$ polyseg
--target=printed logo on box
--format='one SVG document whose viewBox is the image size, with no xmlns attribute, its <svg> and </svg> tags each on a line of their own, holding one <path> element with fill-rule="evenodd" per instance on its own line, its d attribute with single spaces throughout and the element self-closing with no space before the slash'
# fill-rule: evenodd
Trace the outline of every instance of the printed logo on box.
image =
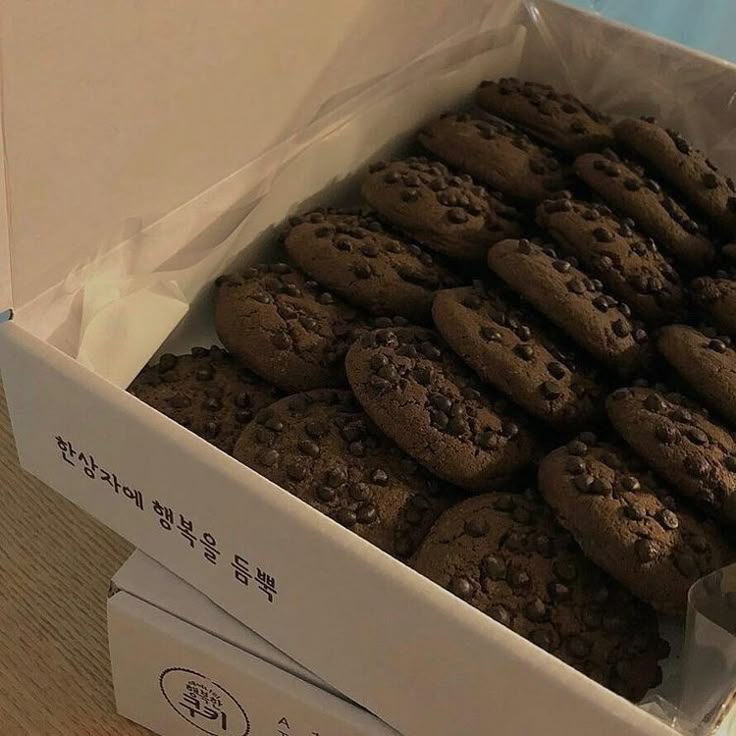
<svg viewBox="0 0 736 736">
<path fill-rule="evenodd" d="M 184 668 L 168 668 L 160 675 L 160 688 L 168 704 L 185 720 L 203 732 L 212 736 L 250 736 L 250 722 L 244 709 L 225 688 L 200 673 Z"/>
</svg>

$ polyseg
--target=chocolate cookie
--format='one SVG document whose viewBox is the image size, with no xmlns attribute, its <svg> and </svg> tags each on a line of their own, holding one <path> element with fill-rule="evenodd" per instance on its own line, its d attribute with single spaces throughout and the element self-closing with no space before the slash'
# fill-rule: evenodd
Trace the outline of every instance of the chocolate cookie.
<svg viewBox="0 0 736 736">
<path fill-rule="evenodd" d="M 622 120 L 614 128 L 616 138 L 654 169 L 666 181 L 681 192 L 683 196 L 705 215 L 712 219 L 726 235 L 736 235 L 736 184 L 732 178 L 722 175 L 714 164 L 699 150 L 694 147 L 677 131 L 659 126 L 652 118 Z"/>
<path fill-rule="evenodd" d="M 427 247 L 452 258 L 470 261 L 481 261 L 491 243 L 520 234 L 519 213 L 500 199 L 474 183 L 469 175 L 452 175 L 443 164 L 422 158 L 410 158 L 389 163 L 380 162 L 372 166 L 361 190 L 365 199 L 380 215 L 399 229 Z"/>
<path fill-rule="evenodd" d="M 587 272 L 600 279 L 606 289 L 629 305 L 635 314 L 647 323 L 660 324 L 682 318 L 684 313 L 684 294 L 679 276 L 673 267 L 659 252 L 653 240 L 643 236 L 636 230 L 633 220 L 616 216 L 604 205 L 560 197 L 548 200 L 537 208 L 537 222 L 551 234 L 562 250 L 576 257 Z"/>
<path fill-rule="evenodd" d="M 385 315 L 402 315 L 414 322 L 428 319 L 435 290 L 459 285 L 460 280 L 419 246 L 402 240 L 384 230 L 379 221 L 372 217 L 331 211 L 317 211 L 291 220 L 291 227 L 285 238 L 285 248 L 296 265 L 325 287 L 350 302 L 374 314 Z"/>
<path fill-rule="evenodd" d="M 437 292 L 432 311 L 436 327 L 448 344 L 484 381 L 494 386 L 531 414 L 561 429 L 577 427 L 594 417 L 602 390 L 592 372 L 583 367 L 569 354 L 565 354 L 543 329 L 530 310 L 511 306 L 496 292 L 487 290 L 479 283 L 472 287 L 465 287 Z"/>
<path fill-rule="evenodd" d="M 353 340 L 366 325 L 366 321 L 356 309 L 346 304 L 287 264 L 260 264 L 239 274 L 221 276 L 217 281 L 215 324 L 220 339 L 231 352 L 254 372 L 288 392 L 345 384 L 343 358 Z"/>
<path fill-rule="evenodd" d="M 643 169 L 630 162 L 624 162 L 610 152 L 584 154 L 575 160 L 575 170 L 579 177 L 599 194 L 612 208 L 633 219 L 644 232 L 655 239 L 676 261 L 685 267 L 703 271 L 714 258 L 715 250 L 703 227 L 690 217 L 680 204 L 662 190 L 660 184 L 647 176 Z"/>
<path fill-rule="evenodd" d="M 736 522 L 736 441 L 728 431 L 707 418 L 705 410 L 699 411 L 684 407 L 677 396 L 666 395 L 648 388 L 623 388 L 615 391 L 608 399 L 606 405 L 609 417 L 615 428 L 632 449 L 673 485 L 674 489 L 691 498 L 712 515 L 721 521 Z"/>
<path fill-rule="evenodd" d="M 706 319 L 714 325 L 719 331 L 731 336 L 736 336 L 736 280 L 725 272 L 718 271 L 714 276 L 705 276 L 694 279 L 689 286 L 689 291 L 692 301 Z"/>
<path fill-rule="evenodd" d="M 395 330 L 381 330 L 366 334 L 352 346 L 346 359 L 348 378 L 356 396 L 372 420 L 406 452 L 436 475 L 470 491 L 483 491 L 503 483 L 533 459 L 534 443 L 528 431 L 508 408 L 506 402 L 484 388 L 480 382 L 452 353 L 435 332 L 418 328 L 404 328 Z"/>
<path fill-rule="evenodd" d="M 634 701 L 640 700 L 649 689 L 660 683 L 661 675 L 657 662 L 668 654 L 668 645 L 658 637 L 657 617 L 649 607 L 637 600 L 585 558 L 568 533 L 555 522 L 548 507 L 532 492 L 517 494 L 496 492 L 469 499 L 451 508 L 440 517 L 420 547 L 413 561 L 415 569 L 458 597 L 595 680 Z"/>
<path fill-rule="evenodd" d="M 377 430 L 348 391 L 316 390 L 286 397 L 262 411 L 243 433 L 235 448 L 235 457 L 283 488 L 390 554 L 404 559 L 410 556 L 440 513 L 449 506 L 453 497 L 453 489 L 430 476 Z"/>
<path fill-rule="evenodd" d="M 447 113 L 424 127 L 418 137 L 423 146 L 450 165 L 469 173 L 479 181 L 494 189 L 516 198 L 537 201 L 547 197 L 550 193 L 566 187 L 567 179 L 560 162 L 551 151 L 532 142 L 523 132 L 506 122 L 480 112 L 474 113 Z"/>
<path fill-rule="evenodd" d="M 706 402 L 713 409 L 719 412 L 732 422 L 736 424 L 736 352 L 729 337 L 710 337 L 691 327 L 683 325 L 672 325 L 662 328 L 658 338 L 657 347 L 669 363 Z"/>
<path fill-rule="evenodd" d="M 238 364 L 227 352 L 215 345 L 210 348 L 194 347 L 188 355 L 165 354 L 154 364 L 143 369 L 128 388 L 130 393 L 221 449 L 230 455 L 244 426 L 250 422 L 256 412 L 278 399 L 281 394 L 278 390 Z"/>
<path fill-rule="evenodd" d="M 590 433 L 553 452 L 544 459 L 539 468 L 539 487 L 546 500 L 554 509 L 557 519 L 573 536 L 588 558 L 605 570 L 636 595 L 662 613 L 685 615 L 689 588 L 701 577 L 729 563 L 734 557 L 720 532 L 712 523 L 699 518 L 685 508 L 679 508 L 671 490 L 661 484 L 645 466 L 624 447 L 599 442 Z"/>
<path fill-rule="evenodd" d="M 614 140 L 613 133 L 609 124 L 610 119 L 570 94 L 561 94 L 549 85 L 523 81 L 513 78 L 501 78 L 498 82 L 482 81 L 477 93 L 477 103 L 489 112 L 510 120 L 533 134 L 546 143 L 567 152 L 579 153 L 612 145 Z"/>
<path fill-rule="evenodd" d="M 639 369 L 646 358 L 648 337 L 644 330 L 631 321 L 629 307 L 601 291 L 602 283 L 590 279 L 567 260 L 558 258 L 554 250 L 523 239 L 505 241 L 494 246 L 488 254 L 488 265 L 513 289 L 519 293 L 589 353 L 626 377 Z"/>
</svg>

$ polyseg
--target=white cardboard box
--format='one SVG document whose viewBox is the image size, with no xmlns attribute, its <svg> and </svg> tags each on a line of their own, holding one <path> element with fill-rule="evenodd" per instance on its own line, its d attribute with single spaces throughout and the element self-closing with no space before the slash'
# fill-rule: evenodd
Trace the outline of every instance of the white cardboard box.
<svg viewBox="0 0 736 736">
<path fill-rule="evenodd" d="M 436 0 L 423 6 L 391 0 L 313 0 L 309 2 L 235 0 L 203 6 L 196 0 L 46 4 L 41 12 L 25 0 L 6 0 L 2 8 L 3 130 L 7 217 L 0 222 L 0 260 L 2 293 L 11 295 L 15 319 L 0 325 L 0 364 L 22 465 L 147 553 L 308 668 L 408 736 L 480 733 L 491 727 L 500 736 L 523 734 L 670 734 L 669 727 L 500 626 L 124 392 L 123 387 L 163 343 L 170 350 L 210 338 L 208 283 L 241 251 L 255 259 L 274 225 L 320 190 L 323 198 L 350 188 L 344 176 L 404 142 L 407 132 L 443 108 L 462 101 L 481 78 L 513 74 L 562 84 L 614 113 L 652 112 L 688 133 L 726 168 L 735 169 L 735 67 L 546 0 Z M 217 539 L 220 556 L 215 566 L 177 532 L 162 529 L 153 501 L 171 508 Z M 271 602 L 254 578 L 245 587 L 232 565 L 236 555 L 248 560 L 251 573 L 273 576 L 277 590 Z M 58 442 L 70 444 L 78 454 L 65 461 Z M 107 471 L 85 469 L 80 453 Z"/>
<path fill-rule="evenodd" d="M 206 597 L 140 552 L 136 552 L 113 578 L 108 604 L 108 634 L 117 712 L 163 736 L 201 736 L 202 732 L 216 736 L 398 736 L 397 732 L 339 694 L 322 681 L 210 602 Z"/>
</svg>

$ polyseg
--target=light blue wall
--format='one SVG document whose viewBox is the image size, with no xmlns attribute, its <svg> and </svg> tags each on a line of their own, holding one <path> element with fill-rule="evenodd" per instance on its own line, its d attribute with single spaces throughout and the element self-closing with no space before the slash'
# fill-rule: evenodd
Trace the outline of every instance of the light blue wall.
<svg viewBox="0 0 736 736">
<path fill-rule="evenodd" d="M 736 0 L 566 0 L 569 4 L 598 12 L 612 19 L 626 23 L 729 60 L 736 61 Z"/>
</svg>

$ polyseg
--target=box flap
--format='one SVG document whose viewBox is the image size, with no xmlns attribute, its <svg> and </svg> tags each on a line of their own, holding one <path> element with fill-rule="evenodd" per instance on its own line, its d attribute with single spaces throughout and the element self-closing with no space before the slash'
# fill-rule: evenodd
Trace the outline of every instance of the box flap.
<svg viewBox="0 0 736 736">
<path fill-rule="evenodd" d="M 322 689 L 330 692 L 342 698 L 342 694 L 214 604 L 211 600 L 140 551 L 136 551 L 116 574 L 111 583 L 111 591 L 122 591 L 148 603 L 253 655 Z"/>
<path fill-rule="evenodd" d="M 310 2 L 235 0 L 204 4 L 197 0 L 160 0 L 152 4 L 113 0 L 100 4 L 77 0 L 40 7 L 25 0 L 7 0 L 2 7 L 2 101 L 12 236 L 13 292 L 16 309 L 133 236 L 290 136 L 351 89 L 358 89 L 466 31 L 515 13 L 522 0 L 436 0 L 417 13 L 415 4 L 386 0 L 314 0 Z"/>
</svg>

